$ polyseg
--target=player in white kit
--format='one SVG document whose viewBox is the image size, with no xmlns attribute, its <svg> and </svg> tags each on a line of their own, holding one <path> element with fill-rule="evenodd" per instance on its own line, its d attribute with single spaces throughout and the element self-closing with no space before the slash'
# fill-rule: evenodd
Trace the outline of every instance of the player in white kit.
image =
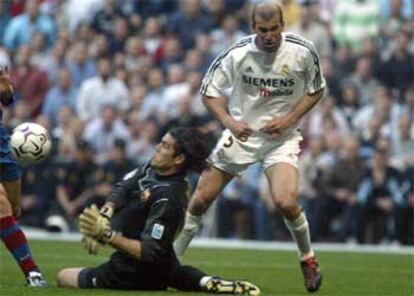
<svg viewBox="0 0 414 296">
<path fill-rule="evenodd" d="M 188 207 L 185 225 L 175 243 L 175 250 L 178 256 L 182 256 L 201 225 L 201 217 L 228 182 L 236 175 L 240 174 L 252 163 L 261 162 L 268 180 L 273 200 L 283 215 L 287 226 L 298 245 L 301 267 L 304 275 L 306 288 L 310 292 L 317 291 L 321 284 L 320 270 L 310 243 L 310 233 L 306 216 L 298 202 L 298 156 L 300 149 L 301 134 L 297 127 L 300 120 L 323 96 L 325 84 L 317 53 L 312 43 L 295 34 L 283 32 L 283 14 L 280 5 L 272 1 L 264 1 L 254 6 L 252 13 L 252 28 L 255 34 L 242 39 L 220 54 L 212 64 L 205 76 L 200 91 L 203 96 L 203 101 L 209 110 L 226 128 L 210 157 L 210 166 L 202 174 Z M 228 99 L 225 94 L 230 88 L 231 93 Z"/>
</svg>

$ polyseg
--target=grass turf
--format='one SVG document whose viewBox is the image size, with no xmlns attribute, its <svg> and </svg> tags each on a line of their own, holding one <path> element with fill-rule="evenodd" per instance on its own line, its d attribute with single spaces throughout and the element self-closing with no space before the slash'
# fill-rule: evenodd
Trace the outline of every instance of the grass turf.
<svg viewBox="0 0 414 296">
<path fill-rule="evenodd" d="M 318 257 L 323 273 L 323 283 L 322 288 L 316 295 L 344 295 L 348 296 L 377 295 L 414 295 L 414 256 L 407 255 L 319 252 Z M 193 265 L 211 274 L 229 278 L 239 278 L 248 279 L 260 287 L 264 296 L 310 295 L 304 289 L 302 277 L 295 252 L 246 250 L 191 249 L 186 256 L 185 263 Z M 103 254 L 96 256 L 91 256 L 84 252 L 80 243 L 70 242 L 42 241 L 30 241 L 31 247 L 37 261 L 51 285 L 48 289 L 31 289 L 23 286 L 23 277 L 13 260 L 4 247 L 0 244 L 0 296 L 25 295 L 61 295 L 65 296 L 74 295 L 146 295 L 150 296 L 161 295 L 165 296 L 178 295 L 203 295 L 203 293 L 186 293 L 173 291 L 163 292 L 133 292 L 94 290 L 74 290 L 57 288 L 55 277 L 58 270 L 67 267 L 94 266 L 105 261 L 110 252 L 109 248 Z"/>
</svg>

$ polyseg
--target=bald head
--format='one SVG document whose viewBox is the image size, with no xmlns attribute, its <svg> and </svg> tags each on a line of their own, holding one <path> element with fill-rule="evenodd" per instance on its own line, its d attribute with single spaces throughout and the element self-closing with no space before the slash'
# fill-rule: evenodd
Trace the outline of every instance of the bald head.
<svg viewBox="0 0 414 296">
<path fill-rule="evenodd" d="M 263 22 L 267 23 L 277 18 L 282 25 L 284 25 L 283 14 L 281 5 L 276 1 L 269 0 L 265 0 L 257 4 L 253 7 L 251 17 L 252 27 L 254 28 L 257 22 Z"/>
</svg>

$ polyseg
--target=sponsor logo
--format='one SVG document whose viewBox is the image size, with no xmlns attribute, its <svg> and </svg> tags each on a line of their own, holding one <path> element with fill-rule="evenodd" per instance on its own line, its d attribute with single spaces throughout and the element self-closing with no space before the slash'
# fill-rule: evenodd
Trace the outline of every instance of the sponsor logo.
<svg viewBox="0 0 414 296">
<path fill-rule="evenodd" d="M 291 87 L 295 85 L 295 79 L 293 78 L 262 78 L 254 77 L 246 75 L 242 75 L 242 79 L 243 83 L 255 86 L 262 87 Z"/>
<path fill-rule="evenodd" d="M 263 97 L 268 97 L 285 96 L 289 96 L 293 94 L 293 90 L 291 89 L 278 89 L 274 90 L 265 88 L 260 88 L 259 93 L 260 96 Z"/>
<path fill-rule="evenodd" d="M 161 239 L 164 231 L 164 226 L 160 224 L 156 223 L 155 223 L 152 230 L 151 235 L 152 238 L 159 240 Z"/>
<path fill-rule="evenodd" d="M 254 86 L 258 86 L 259 96 L 261 97 L 265 97 L 267 98 L 281 96 L 288 96 L 292 95 L 294 91 L 293 88 L 295 84 L 295 80 L 293 77 L 275 78 L 262 78 L 250 76 L 243 74 L 242 79 L 243 83 Z M 290 72 L 289 68 L 286 66 L 284 70 L 285 73 Z"/>
</svg>

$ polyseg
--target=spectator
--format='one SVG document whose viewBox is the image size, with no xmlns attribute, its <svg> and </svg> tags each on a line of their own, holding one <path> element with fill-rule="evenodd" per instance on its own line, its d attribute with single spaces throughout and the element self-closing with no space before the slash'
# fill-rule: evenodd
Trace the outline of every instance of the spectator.
<svg viewBox="0 0 414 296">
<path fill-rule="evenodd" d="M 178 4 L 179 1 L 175 0 L 161 1 L 137 0 L 134 0 L 133 2 L 133 6 L 134 12 L 146 19 L 149 17 L 152 17 L 157 16 L 161 14 L 166 14 L 177 10 Z"/>
<path fill-rule="evenodd" d="M 181 44 L 178 38 L 174 37 L 168 37 L 163 43 L 163 54 L 161 59 L 159 62 L 161 69 L 165 71 L 169 68 L 170 65 L 182 62 L 184 55 L 183 49 Z"/>
<path fill-rule="evenodd" d="M 76 0 L 67 0 L 62 9 L 62 14 L 65 14 L 64 18 L 68 19 L 68 25 L 70 32 L 75 32 L 78 27 L 85 23 L 90 23 L 92 20 L 94 15 L 104 6 L 104 2 L 101 0 L 84 0 L 80 1 Z"/>
<path fill-rule="evenodd" d="M 143 122 L 137 122 L 137 116 L 131 120 L 129 120 L 129 126 L 131 131 L 132 128 L 132 138 L 127 147 L 127 154 L 129 158 L 134 160 L 134 163 L 138 164 L 142 164 L 146 162 L 153 156 L 153 152 L 159 136 L 162 132 L 158 126 L 156 121 L 151 118 Z"/>
<path fill-rule="evenodd" d="M 25 5 L 25 13 L 12 19 L 6 29 L 4 37 L 4 43 L 8 49 L 15 50 L 21 47 L 21 45 L 29 43 L 36 32 L 42 32 L 47 39 L 47 43 L 49 47 L 53 44 L 56 33 L 56 28 L 52 19 L 47 15 L 40 13 L 39 8 L 40 0 L 28 0 Z"/>
<path fill-rule="evenodd" d="M 392 134 L 392 138 L 391 163 L 395 166 L 399 168 L 404 169 L 409 166 L 414 166 L 414 139 L 411 135 L 411 130 L 414 126 L 413 122 L 408 115 L 404 115 L 399 118 L 399 122 L 398 131 Z"/>
<path fill-rule="evenodd" d="M 211 40 L 211 44 L 208 46 L 211 56 L 218 56 L 223 50 L 243 37 L 246 36 L 246 33 L 240 30 L 238 21 L 235 15 L 230 14 L 223 17 L 221 22 L 221 26 L 212 31 L 209 36 Z"/>
<path fill-rule="evenodd" d="M 159 61 L 161 57 L 161 52 L 163 37 L 163 27 L 160 19 L 155 17 L 150 17 L 145 21 L 145 25 L 143 29 L 142 39 L 144 44 L 143 45 L 146 53 L 150 55 L 155 61 Z"/>
<path fill-rule="evenodd" d="M 76 220 L 84 202 L 90 197 L 94 182 L 94 177 L 97 170 L 97 166 L 93 161 L 93 151 L 86 141 L 78 140 L 76 147 L 75 159 L 66 164 L 59 165 L 56 172 L 57 180 L 56 195 L 56 199 L 51 206 L 51 214 L 61 214 L 67 223 L 68 223 L 71 230 L 77 229 Z"/>
<path fill-rule="evenodd" d="M 165 89 L 164 82 L 165 78 L 161 70 L 157 68 L 152 68 L 148 74 L 148 85 L 149 89 L 148 94 L 145 98 L 142 104 L 140 112 L 140 116 L 141 120 L 146 120 L 153 116 L 159 122 L 165 122 L 169 117 L 164 113 L 167 111 L 164 102 L 164 97 Z"/>
<path fill-rule="evenodd" d="M 335 239 L 341 241 L 345 241 L 350 237 L 355 238 L 356 232 L 357 206 L 356 207 L 357 198 L 356 194 L 359 186 L 364 176 L 364 164 L 360 156 L 360 149 L 358 136 L 350 135 L 344 139 L 343 155 L 335 162 L 329 172 L 324 174 L 324 179 L 321 185 L 323 197 L 321 202 L 316 212 L 317 222 L 317 236 L 333 230 L 331 228 L 335 218 L 339 215 L 339 227 L 335 231 Z M 325 228 L 325 231 L 321 230 Z"/>
<path fill-rule="evenodd" d="M 359 187 L 357 194 L 358 202 L 361 207 L 359 221 L 356 229 L 358 229 L 357 238 L 360 243 L 379 243 L 385 240 L 392 241 L 395 235 L 390 226 L 394 223 L 393 214 L 396 205 L 403 206 L 404 202 L 403 193 L 399 184 L 399 175 L 397 171 L 389 166 L 388 151 L 376 149 L 373 156 L 372 166 L 367 169 L 365 177 Z"/>
<path fill-rule="evenodd" d="M 344 83 L 343 83 L 341 91 L 340 103 L 339 106 L 342 111 L 348 123 L 348 125 L 352 125 L 352 120 L 356 115 L 359 109 L 359 96 L 357 87 L 351 82 L 349 81 Z"/>
<path fill-rule="evenodd" d="M 67 66 L 71 73 L 73 82 L 75 87 L 79 87 L 84 81 L 91 78 L 96 75 L 96 69 L 93 60 L 88 58 L 87 45 L 82 41 L 77 41 L 71 46 L 70 51 L 70 57 L 68 61 Z"/>
<path fill-rule="evenodd" d="M 130 135 L 127 127 L 120 118 L 116 106 L 108 105 L 103 107 L 100 116 L 91 120 L 90 122 L 86 124 L 83 137 L 89 144 L 92 148 L 94 152 L 94 159 L 97 164 L 103 164 L 109 160 L 109 153 L 113 148 L 116 139 L 122 139 L 127 142 L 130 138 Z"/>
<path fill-rule="evenodd" d="M 362 41 L 369 37 L 377 37 L 379 33 L 380 22 L 379 13 L 379 3 L 375 0 L 350 0 L 346 1 L 341 1 L 336 4 L 333 26 L 333 31 L 336 42 L 340 45 L 350 45 L 352 49 L 355 53 L 359 53 L 361 49 Z M 355 12 L 359 12 L 356 15 Z"/>
<path fill-rule="evenodd" d="M 46 73 L 31 63 L 32 53 L 30 47 L 27 45 L 22 45 L 18 50 L 16 56 L 16 66 L 11 70 L 10 75 L 14 83 L 17 99 L 27 102 L 31 109 L 30 114 L 31 118 L 33 119 L 40 113 L 42 106 L 48 87 L 48 79 Z"/>
<path fill-rule="evenodd" d="M 10 14 L 7 9 L 7 3 L 5 2 L 1 2 L 0 5 L 0 44 L 2 44 L 4 39 L 5 31 L 6 33 L 6 28 L 11 20 L 12 19 Z"/>
<path fill-rule="evenodd" d="M 58 121 L 58 117 L 59 111 L 63 106 L 69 106 L 75 112 L 76 108 L 77 89 L 73 87 L 71 79 L 70 71 L 66 68 L 62 68 L 59 72 L 59 76 L 58 85 L 50 89 L 47 94 L 42 109 L 42 114 L 46 116 L 50 121 L 53 127 L 57 125 Z"/>
<path fill-rule="evenodd" d="M 103 34 L 98 34 L 96 35 L 95 35 L 89 47 L 89 54 L 93 59 L 97 60 L 104 57 L 109 58 L 110 56 L 110 46 L 109 41 L 107 35 Z"/>
<path fill-rule="evenodd" d="M 35 32 L 31 40 L 30 45 L 32 52 L 32 63 L 36 65 L 42 64 L 49 54 L 47 46 L 47 42 L 46 38 L 44 34 L 40 32 Z"/>
<path fill-rule="evenodd" d="M 74 152 L 76 147 L 76 140 L 77 138 L 73 131 L 75 129 L 81 127 L 83 128 L 83 124 L 78 120 L 76 118 L 72 108 L 68 105 L 64 105 L 59 109 L 58 116 L 58 122 L 56 126 L 51 130 L 51 135 L 54 143 L 55 141 L 56 158 L 58 162 L 61 161 L 72 160 L 74 156 Z"/>
<path fill-rule="evenodd" d="M 374 93 L 375 89 L 379 84 L 378 80 L 373 77 L 372 64 L 370 59 L 366 57 L 360 57 L 357 61 L 354 71 L 348 79 L 358 88 L 359 98 L 359 103 L 362 106 L 366 105 L 370 103 L 374 100 Z"/>
<path fill-rule="evenodd" d="M 329 86 L 329 93 L 334 97 L 336 102 L 340 104 L 341 100 L 340 101 L 341 95 L 340 77 L 337 70 L 334 66 L 332 59 L 328 58 L 322 58 L 321 61 L 321 68 L 324 75 L 326 81 Z"/>
<path fill-rule="evenodd" d="M 50 86 L 56 86 L 59 76 L 60 69 L 67 66 L 66 56 L 68 43 L 62 38 L 57 39 L 52 49 L 47 53 L 45 57 L 38 61 L 37 66 L 41 69 L 46 72 Z"/>
<path fill-rule="evenodd" d="M 126 142 L 121 139 L 115 139 L 113 147 L 109 154 L 108 161 L 105 163 L 99 166 L 95 174 L 94 173 L 95 178 L 94 182 L 95 184 L 93 191 L 88 199 L 84 201 L 82 208 L 88 207 L 93 204 L 100 206 L 102 206 L 106 198 L 113 189 L 115 184 L 121 181 L 124 176 L 135 168 L 133 160 L 127 158 L 126 151 Z"/>
<path fill-rule="evenodd" d="M 409 41 L 409 37 L 406 33 L 400 32 L 395 35 L 394 42 L 394 48 L 392 52 L 391 56 L 386 62 L 382 70 L 384 74 L 383 77 L 385 85 L 389 87 L 395 94 L 397 98 L 402 99 L 403 94 L 406 89 L 414 84 L 414 56 L 409 52 L 408 47 Z"/>
<path fill-rule="evenodd" d="M 109 37 L 110 49 L 110 51 L 112 55 L 123 52 L 126 42 L 130 34 L 129 24 L 127 19 L 124 17 L 117 17 L 115 20 L 113 32 Z"/>
<path fill-rule="evenodd" d="M 104 6 L 99 10 L 98 10 L 93 19 L 92 24 L 92 28 L 96 30 L 97 32 L 105 34 L 108 36 L 112 35 L 113 33 L 116 17 L 123 17 L 123 13 L 119 8 L 115 0 L 104 0 Z"/>
<path fill-rule="evenodd" d="M 210 30 L 211 22 L 209 16 L 204 14 L 202 9 L 201 0 L 189 0 L 185 1 L 180 1 L 180 10 L 172 14 L 170 18 L 167 21 L 166 29 L 168 33 L 172 34 L 178 37 L 184 49 L 187 50 L 194 46 L 195 36 L 199 33 L 206 33 Z M 191 27 L 191 30 L 187 29 Z"/>
<path fill-rule="evenodd" d="M 142 39 L 136 36 L 132 36 L 128 38 L 126 42 L 126 46 L 124 50 L 125 54 L 125 58 L 124 65 L 128 71 L 138 70 L 140 66 L 142 56 L 147 54 Z"/>
<path fill-rule="evenodd" d="M 310 225 L 310 228 L 313 234 L 313 239 L 317 239 L 318 235 L 316 225 L 317 220 L 316 211 L 318 205 L 322 197 L 321 189 L 323 189 L 322 185 L 322 178 L 327 172 L 321 160 L 321 156 L 324 148 L 324 142 L 322 137 L 310 138 L 308 148 L 300 156 L 299 168 L 299 173 L 301 177 L 299 180 L 299 195 Z"/>
<path fill-rule="evenodd" d="M 130 107 L 129 93 L 125 84 L 117 78 L 113 77 L 112 70 L 112 65 L 110 59 L 106 58 L 101 58 L 98 62 L 98 75 L 87 80 L 82 83 L 77 100 L 77 112 L 80 118 L 85 121 L 89 121 L 95 118 L 97 118 L 102 111 L 104 106 L 111 105 L 115 107 L 120 113 L 125 111 Z"/>
<path fill-rule="evenodd" d="M 287 28 L 287 30 L 298 34 L 302 36 L 308 40 L 312 41 L 320 57 L 325 58 L 325 57 L 329 58 L 332 54 L 332 43 L 330 34 L 326 27 L 312 18 L 312 10 L 315 3 L 312 1 L 305 1 L 301 0 L 300 11 L 299 23 L 293 26 Z"/>
<path fill-rule="evenodd" d="M 321 103 L 317 109 L 310 114 L 308 121 L 306 132 L 307 136 L 311 137 L 318 137 L 322 135 L 326 130 L 327 125 L 333 124 L 332 128 L 338 133 L 342 136 L 346 136 L 349 132 L 349 128 L 348 123 L 344 115 L 340 109 L 336 105 L 334 98 L 331 96 L 327 96 Z"/>
<path fill-rule="evenodd" d="M 414 245 L 414 224 L 412 223 L 414 220 L 414 166 L 410 165 L 403 173 L 402 183 L 401 185 L 404 196 L 404 202 L 401 206 L 397 206 L 395 217 L 396 219 L 396 238 L 401 244 L 408 245 Z"/>
<path fill-rule="evenodd" d="M 383 36 L 387 39 L 392 38 L 395 34 L 399 32 L 403 29 L 404 25 L 409 19 L 413 17 L 413 5 L 412 1 L 408 0 L 389 0 L 385 1 L 383 0 L 380 6 L 382 9 L 382 14 L 383 19 L 382 30 Z"/>
</svg>

